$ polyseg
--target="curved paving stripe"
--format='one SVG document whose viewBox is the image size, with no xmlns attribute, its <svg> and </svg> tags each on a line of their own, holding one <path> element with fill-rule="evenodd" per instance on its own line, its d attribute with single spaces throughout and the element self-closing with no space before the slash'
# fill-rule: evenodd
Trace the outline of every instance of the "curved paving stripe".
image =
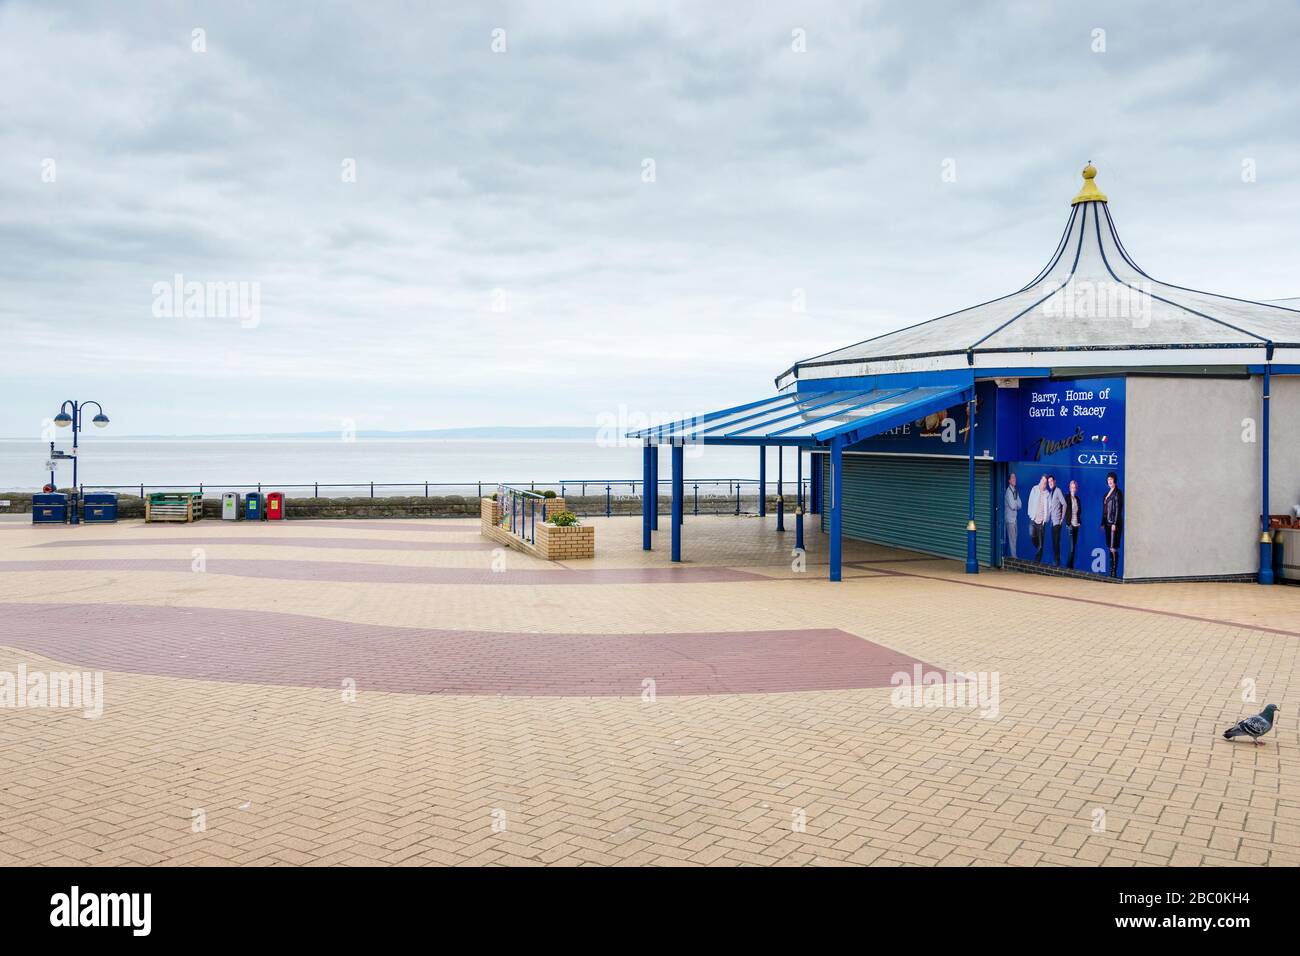
<svg viewBox="0 0 1300 956">
<path fill-rule="evenodd" d="M 242 536 L 234 534 L 219 536 L 162 537 L 142 539 L 103 538 L 58 540 L 29 545 L 28 548 L 104 547 L 141 547 L 171 545 L 224 545 L 366 550 L 455 551 L 495 550 L 499 545 L 486 540 L 460 542 L 338 537 L 334 538 L 316 538 L 305 536 Z"/>
<path fill-rule="evenodd" d="M 376 520 L 358 519 L 290 519 L 289 523 L 295 526 L 330 528 L 435 533 L 468 533 L 480 530 L 481 522 L 457 522 L 447 519 L 432 519 L 435 523 L 420 519 L 393 518 Z"/>
<path fill-rule="evenodd" d="M 736 569 L 719 567 L 661 567 L 606 569 L 507 570 L 496 572 L 489 569 L 422 567 L 347 562 L 210 558 L 205 560 L 205 573 L 271 579 L 336 582 L 415 584 L 504 585 L 682 584 L 754 581 L 769 582 L 771 577 Z M 189 558 L 128 558 L 120 559 L 65 559 L 30 561 L 0 561 L 0 572 L 127 571 L 195 574 Z"/>
<path fill-rule="evenodd" d="M 646 679 L 655 680 L 655 694 L 667 696 L 858 689 L 889 686 L 891 676 L 923 662 L 837 629 L 610 635 L 463 631 L 369 625 L 291 614 L 243 610 L 125 605 L 0 604 L 7 625 L 0 643 L 36 653 L 75 668 L 216 681 L 340 689 L 345 678 L 355 679 L 357 690 L 419 694 L 555 696 L 640 696 Z M 106 697 L 112 706 L 111 680 Z"/>
</svg>

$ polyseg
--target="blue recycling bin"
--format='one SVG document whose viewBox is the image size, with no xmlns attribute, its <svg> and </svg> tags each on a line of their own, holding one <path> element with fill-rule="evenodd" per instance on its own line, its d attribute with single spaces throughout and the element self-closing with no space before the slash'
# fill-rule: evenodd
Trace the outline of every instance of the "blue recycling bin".
<svg viewBox="0 0 1300 956">
<path fill-rule="evenodd" d="M 32 501 L 32 518 L 33 524 L 44 523 L 56 523 L 63 524 L 67 522 L 68 512 L 68 494 L 54 492 L 34 494 Z"/>
<path fill-rule="evenodd" d="M 244 498 L 246 520 L 255 521 L 264 519 L 263 495 L 259 492 L 249 492 Z"/>
<path fill-rule="evenodd" d="M 82 506 L 82 520 L 87 523 L 114 522 L 118 521 L 118 494 L 109 492 L 89 492 L 84 495 Z"/>
</svg>

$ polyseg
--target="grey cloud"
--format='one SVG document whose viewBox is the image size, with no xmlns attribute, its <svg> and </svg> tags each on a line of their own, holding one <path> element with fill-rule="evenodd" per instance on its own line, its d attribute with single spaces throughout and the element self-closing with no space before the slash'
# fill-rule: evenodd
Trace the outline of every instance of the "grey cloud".
<svg viewBox="0 0 1300 956">
<path fill-rule="evenodd" d="M 1033 275 L 1056 243 L 1083 160 L 1094 159 L 1131 253 L 1160 276 L 1261 298 L 1300 294 L 1295 268 L 1300 68 L 1291 48 L 1300 12 L 1282 1 L 1229 9 L 1217 4 L 844 4 L 827 1 L 794 7 L 745 4 L 346 5 L 0 5 L 0 308 L 9 346 L 0 357 L 0 434 L 25 434 L 54 397 L 93 386 L 125 432 L 265 430 L 265 408 L 277 408 L 277 428 L 308 428 L 337 405 L 360 417 L 418 408 L 408 428 L 501 422 L 583 424 L 620 403 L 659 408 L 755 398 L 790 361 L 1010 291 Z M 263 321 L 253 330 L 209 319 L 164 321 L 150 315 L 150 287 L 178 272 L 193 280 L 261 282 Z M 180 337 L 185 354 L 158 357 L 160 331 Z M 556 377 L 556 355 L 582 358 L 583 371 Z M 493 28 L 508 30 L 509 53 L 490 53 Z M 208 53 L 190 52 L 192 28 L 207 29 Z M 1107 29 L 1107 53 L 1088 50 L 1093 27 Z M 58 183 L 39 181 L 44 157 L 58 161 Z M 493 289 L 507 290 L 511 312 L 491 312 Z M 808 53 L 790 51 L 793 28 L 807 30 Z M 806 291 L 809 313 L 790 312 L 793 288 Z M 1241 183 L 1242 159 L 1258 163 L 1259 182 Z M 357 160 L 358 182 L 340 182 L 343 159 Z M 641 161 L 656 160 L 657 182 L 641 182 Z M 955 159 L 958 181 L 941 182 L 940 163 Z"/>
</svg>

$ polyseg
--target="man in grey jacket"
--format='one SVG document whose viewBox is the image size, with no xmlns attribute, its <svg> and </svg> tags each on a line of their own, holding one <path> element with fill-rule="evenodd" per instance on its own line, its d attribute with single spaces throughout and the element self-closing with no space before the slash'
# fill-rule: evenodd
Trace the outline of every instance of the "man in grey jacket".
<svg viewBox="0 0 1300 956">
<path fill-rule="evenodd" d="M 1008 478 L 1008 486 L 1005 492 L 1004 518 L 1005 520 L 1009 557 L 1017 558 L 1018 517 L 1022 504 L 1017 488 L 1017 482 L 1015 473 L 1009 473 Z"/>
<path fill-rule="evenodd" d="M 1028 511 L 1030 523 L 1031 540 L 1036 550 L 1034 561 L 1040 563 L 1042 562 L 1046 533 L 1045 528 L 1050 522 L 1050 513 L 1046 474 L 1040 476 L 1038 483 L 1031 489 L 1028 502 Z"/>
<path fill-rule="evenodd" d="M 1062 527 L 1067 509 L 1064 496 L 1053 475 L 1048 475 L 1048 513 L 1050 517 L 1054 563 L 1058 568 L 1061 564 L 1061 557 L 1060 550 Z"/>
</svg>

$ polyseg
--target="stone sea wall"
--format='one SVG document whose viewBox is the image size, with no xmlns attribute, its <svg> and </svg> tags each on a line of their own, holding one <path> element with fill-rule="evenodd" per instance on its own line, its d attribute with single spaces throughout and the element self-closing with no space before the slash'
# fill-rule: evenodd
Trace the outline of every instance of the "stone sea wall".
<svg viewBox="0 0 1300 956">
<path fill-rule="evenodd" d="M 319 497 L 287 498 L 285 511 L 287 519 L 316 518 L 433 518 L 478 517 L 481 505 L 477 496 L 444 496 L 414 496 L 330 498 Z M 607 505 L 612 515 L 640 515 L 641 497 L 613 496 L 608 500 L 602 495 L 567 496 L 567 508 L 580 516 L 604 516 Z M 735 511 L 735 496 L 700 496 L 698 502 L 688 491 L 685 501 L 686 515 L 692 514 L 697 506 L 700 514 L 729 514 Z M 9 501 L 8 505 L 0 505 L 0 513 L 31 513 L 32 494 L 28 492 L 0 492 L 0 501 Z M 137 495 L 119 494 L 119 518 L 144 518 L 143 500 Z M 204 498 L 204 518 L 220 519 L 221 503 L 217 498 Z M 741 498 L 741 510 L 752 515 L 757 509 L 757 498 L 750 494 Z M 671 505 L 670 497 L 660 496 L 660 515 L 668 515 Z M 794 517 L 794 496 L 786 495 L 786 515 Z M 768 495 L 767 507 L 769 516 L 776 512 L 776 495 Z"/>
</svg>

